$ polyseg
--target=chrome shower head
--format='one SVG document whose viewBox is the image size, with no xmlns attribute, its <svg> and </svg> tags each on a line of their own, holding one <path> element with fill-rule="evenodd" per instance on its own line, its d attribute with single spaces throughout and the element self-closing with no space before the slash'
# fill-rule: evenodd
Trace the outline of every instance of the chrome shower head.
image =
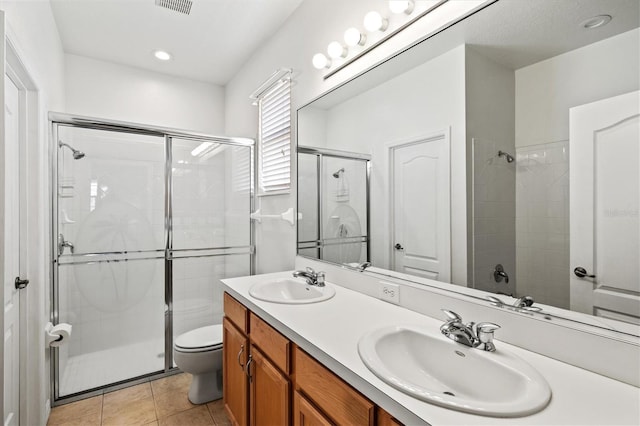
<svg viewBox="0 0 640 426">
<path fill-rule="evenodd" d="M 73 158 L 76 160 L 81 159 L 85 156 L 85 153 L 75 149 L 69 145 L 60 141 L 59 142 L 59 146 L 61 149 L 64 145 L 72 151 Z"/>
<path fill-rule="evenodd" d="M 340 177 L 340 173 L 344 173 L 344 168 L 342 168 L 340 169 L 331 175 L 335 178 L 339 178 Z"/>
<path fill-rule="evenodd" d="M 498 156 L 501 157 L 505 157 L 508 163 L 510 163 L 514 161 L 514 157 L 508 153 L 500 150 L 498 152 Z"/>
</svg>

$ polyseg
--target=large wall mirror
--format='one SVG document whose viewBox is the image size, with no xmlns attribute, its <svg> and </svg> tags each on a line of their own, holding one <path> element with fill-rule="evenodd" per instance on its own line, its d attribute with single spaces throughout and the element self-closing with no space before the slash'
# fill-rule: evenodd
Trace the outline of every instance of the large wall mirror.
<svg viewBox="0 0 640 426">
<path fill-rule="evenodd" d="M 515 305 L 531 315 L 548 314 L 636 336 L 640 335 L 640 139 L 639 130 L 640 86 L 640 3 L 636 0 L 499 0 L 437 35 L 418 44 L 298 110 L 298 196 L 300 213 L 298 254 L 355 268 L 366 273 L 398 275 L 415 281 L 445 283 L 453 291 L 468 294 L 494 304 Z M 322 161 L 317 153 L 330 153 Z"/>
</svg>

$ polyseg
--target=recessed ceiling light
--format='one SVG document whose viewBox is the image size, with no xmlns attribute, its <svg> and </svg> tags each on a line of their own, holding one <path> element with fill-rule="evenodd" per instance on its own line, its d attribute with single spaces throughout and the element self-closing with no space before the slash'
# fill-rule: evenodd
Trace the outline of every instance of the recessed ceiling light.
<svg viewBox="0 0 640 426">
<path fill-rule="evenodd" d="M 169 61 L 172 57 L 173 56 L 169 53 L 165 51 L 161 50 L 155 50 L 153 53 L 156 59 L 163 61 Z"/>
<path fill-rule="evenodd" d="M 607 24 L 611 21 L 612 17 L 609 15 L 600 15 L 593 17 L 583 21 L 581 25 L 586 29 L 594 29 L 603 26 Z"/>
</svg>

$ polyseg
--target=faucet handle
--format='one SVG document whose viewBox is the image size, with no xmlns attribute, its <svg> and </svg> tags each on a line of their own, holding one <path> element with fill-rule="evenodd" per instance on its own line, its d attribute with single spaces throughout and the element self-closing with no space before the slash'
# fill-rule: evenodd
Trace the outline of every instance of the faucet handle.
<svg viewBox="0 0 640 426">
<path fill-rule="evenodd" d="M 443 309 L 442 310 L 447 318 L 447 321 L 456 322 L 462 322 L 462 320 L 461 316 L 454 312 L 449 310 Z"/>
<path fill-rule="evenodd" d="M 478 334 L 483 333 L 492 333 L 496 330 L 501 328 L 502 327 L 498 325 L 493 323 L 487 322 L 481 322 L 476 325 L 476 329 Z"/>
<path fill-rule="evenodd" d="M 492 323 L 487 322 L 477 323 L 476 332 L 478 345 L 482 345 L 482 348 L 486 351 L 493 352 L 496 350 L 495 346 L 493 342 L 494 335 L 494 331 L 501 328 L 499 325 Z"/>
<path fill-rule="evenodd" d="M 310 267 L 306 267 L 306 271 L 308 274 L 312 274 L 315 275 L 316 273 L 314 269 Z"/>
<path fill-rule="evenodd" d="M 318 271 L 316 274 L 316 285 L 320 287 L 323 287 L 325 284 L 325 272 L 323 271 Z"/>
</svg>

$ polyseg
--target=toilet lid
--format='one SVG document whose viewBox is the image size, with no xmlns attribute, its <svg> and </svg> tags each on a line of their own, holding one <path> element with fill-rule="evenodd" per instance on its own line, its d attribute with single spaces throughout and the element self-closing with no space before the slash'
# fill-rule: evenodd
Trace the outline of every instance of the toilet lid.
<svg viewBox="0 0 640 426">
<path fill-rule="evenodd" d="M 218 346 L 222 344 L 222 327 L 221 323 L 216 325 L 207 326 L 192 330 L 181 335 L 175 340 L 175 346 L 179 348 L 188 349 L 206 348 L 207 347 Z"/>
</svg>

